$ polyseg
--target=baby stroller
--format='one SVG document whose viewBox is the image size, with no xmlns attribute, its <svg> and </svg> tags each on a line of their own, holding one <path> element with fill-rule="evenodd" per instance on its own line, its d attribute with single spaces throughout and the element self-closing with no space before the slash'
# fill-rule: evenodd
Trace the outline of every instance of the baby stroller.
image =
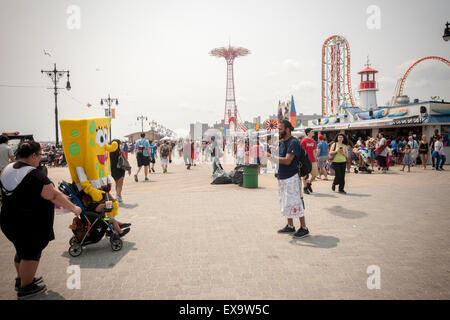
<svg viewBox="0 0 450 320">
<path fill-rule="evenodd" d="M 372 173 L 372 170 L 368 168 L 369 162 L 369 157 L 368 152 L 366 149 L 362 148 L 357 152 L 353 152 L 352 156 L 355 163 L 354 172 L 355 173 L 362 172 L 360 173 L 365 173 L 369 174 Z"/>
<path fill-rule="evenodd" d="M 82 212 L 79 218 L 75 217 L 73 224 L 69 226 L 74 234 L 69 241 L 70 247 L 68 251 L 72 257 L 77 257 L 82 254 L 83 247 L 92 244 L 99 242 L 103 237 L 105 235 L 110 238 L 111 249 L 114 251 L 118 251 L 122 249 L 123 243 L 118 233 L 109 222 L 109 218 L 105 217 L 105 212 L 109 212 L 113 209 L 105 209 L 105 211 L 101 213 L 86 210 L 81 200 L 81 194 L 78 190 L 76 184 L 70 184 L 64 181 L 62 181 L 59 186 L 59 190 L 70 198 L 71 201 L 82 209 Z"/>
</svg>

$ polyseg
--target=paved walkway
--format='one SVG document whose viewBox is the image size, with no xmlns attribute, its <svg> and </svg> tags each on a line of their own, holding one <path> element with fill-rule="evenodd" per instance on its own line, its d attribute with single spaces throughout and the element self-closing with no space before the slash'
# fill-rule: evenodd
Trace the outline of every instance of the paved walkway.
<svg viewBox="0 0 450 320">
<path fill-rule="evenodd" d="M 399 172 L 400 167 L 394 167 L 390 173 L 366 175 L 350 173 L 347 177 L 347 196 L 331 192 L 331 182 L 321 181 L 313 183 L 313 195 L 305 195 L 307 224 L 312 236 L 301 240 L 294 240 L 291 236 L 277 234 L 277 230 L 286 224 L 279 211 L 276 179 L 271 175 L 260 176 L 258 189 L 246 189 L 233 185 L 210 185 L 211 165 L 203 164 L 188 171 L 181 165 L 171 165 L 168 174 L 162 174 L 158 165 L 156 174 L 150 174 L 151 183 L 134 182 L 133 177 L 126 177 L 123 195 L 124 201 L 119 216 L 121 221 L 132 222 L 132 231 L 125 237 L 123 250 L 113 253 L 106 238 L 94 245 L 86 247 L 81 256 L 73 258 L 68 253 L 72 213 L 64 212 L 57 213 L 54 226 L 56 237 L 43 252 L 38 274 L 44 277 L 49 291 L 36 298 L 41 299 L 419 299 L 450 299 L 450 293 L 450 170 L 441 173 L 415 167 L 411 173 Z M 14 252 L 12 244 L 0 232 L 0 299 L 15 299 L 13 258 Z M 79 265 L 81 273 L 81 289 L 68 289 L 67 280 L 71 275 L 66 272 L 70 265 Z M 380 289 L 368 290 L 368 266 L 378 266 L 380 273 Z M 53 181 L 70 180 L 67 168 L 51 168 L 48 173 Z"/>
</svg>

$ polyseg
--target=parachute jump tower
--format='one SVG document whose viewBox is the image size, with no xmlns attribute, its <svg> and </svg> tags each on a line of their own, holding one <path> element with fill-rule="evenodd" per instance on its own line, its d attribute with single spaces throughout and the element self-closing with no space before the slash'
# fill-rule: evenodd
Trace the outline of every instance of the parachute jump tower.
<svg viewBox="0 0 450 320">
<path fill-rule="evenodd" d="M 238 115 L 236 102 L 235 95 L 234 76 L 234 72 L 233 67 L 234 61 L 237 57 L 244 56 L 250 54 L 250 52 L 248 49 L 241 47 L 232 47 L 229 43 L 229 47 L 224 47 L 216 48 L 210 51 L 209 54 L 216 57 L 225 58 L 227 65 L 226 88 L 225 110 L 224 113 L 224 126 L 228 125 L 229 131 L 235 131 L 238 127 Z M 231 126 L 233 123 L 233 127 Z"/>
</svg>

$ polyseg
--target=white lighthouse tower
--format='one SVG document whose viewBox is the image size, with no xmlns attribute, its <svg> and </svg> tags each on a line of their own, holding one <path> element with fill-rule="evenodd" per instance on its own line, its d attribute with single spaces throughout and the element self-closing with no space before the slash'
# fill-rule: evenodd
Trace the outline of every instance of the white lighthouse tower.
<svg viewBox="0 0 450 320">
<path fill-rule="evenodd" d="M 377 108 L 376 90 L 378 92 L 377 84 L 375 78 L 375 73 L 378 73 L 378 71 L 371 68 L 370 69 L 369 58 L 368 56 L 367 59 L 366 68 L 357 73 L 361 75 L 360 87 L 358 91 L 360 96 L 360 105 L 361 109 L 368 111 Z"/>
</svg>

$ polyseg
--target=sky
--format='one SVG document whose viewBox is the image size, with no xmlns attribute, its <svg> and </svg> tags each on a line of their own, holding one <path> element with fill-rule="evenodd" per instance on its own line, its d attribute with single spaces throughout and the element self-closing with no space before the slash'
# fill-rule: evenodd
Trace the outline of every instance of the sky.
<svg viewBox="0 0 450 320">
<path fill-rule="evenodd" d="M 78 0 L 0 0 L 0 130 L 34 134 L 37 141 L 55 140 L 54 99 L 51 80 L 40 71 L 52 69 L 55 62 L 58 69 L 70 71 L 71 91 L 61 90 L 58 96 L 59 119 L 71 119 L 105 116 L 99 100 L 109 96 L 120 99 L 112 125 L 113 137 L 122 138 L 127 134 L 141 130 L 139 115 L 147 116 L 143 130 L 149 130 L 149 121 L 153 120 L 182 135 L 187 135 L 190 123 L 199 122 L 212 124 L 223 119 L 226 81 L 226 60 L 208 55 L 211 49 L 228 45 L 241 46 L 250 50 L 252 54 L 236 59 L 234 72 L 237 104 L 241 119 L 250 121 L 258 115 L 263 120 L 276 113 L 278 101 L 285 101 L 294 95 L 297 112 L 306 114 L 321 113 L 321 55 L 323 42 L 331 35 L 341 35 L 348 40 L 351 51 L 351 76 L 354 97 L 358 98 L 359 71 L 363 69 L 368 55 L 373 68 L 378 70 L 378 104 L 383 105 L 391 99 L 397 81 L 414 61 L 426 56 L 439 56 L 450 60 L 450 43 L 442 40 L 446 20 L 450 22 L 450 1 L 384 1 L 378 0 L 319 1 L 279 0 L 275 1 L 231 0 L 226 1 L 206 0 L 84 1 Z M 429 100 L 433 95 L 450 102 L 450 68 L 441 62 L 426 61 L 417 66 L 408 77 L 404 91 L 412 99 Z M 62 78 L 59 85 L 65 87 L 66 78 Z"/>
</svg>

